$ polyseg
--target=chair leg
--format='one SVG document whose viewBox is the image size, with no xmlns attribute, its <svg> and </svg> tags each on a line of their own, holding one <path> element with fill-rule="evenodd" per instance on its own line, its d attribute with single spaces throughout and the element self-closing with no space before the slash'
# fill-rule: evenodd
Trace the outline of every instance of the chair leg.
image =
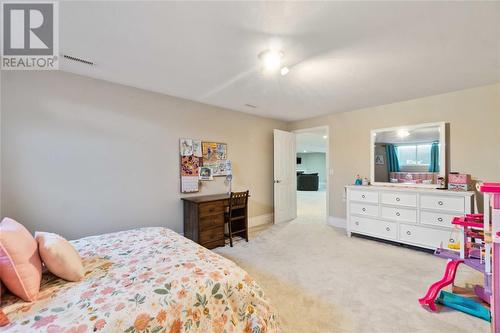
<svg viewBox="0 0 500 333">
<path fill-rule="evenodd" d="M 230 247 L 233 247 L 232 230 L 231 224 L 232 224 L 230 220 L 228 223 L 229 237 L 230 243 Z"/>
<path fill-rule="evenodd" d="M 249 235 L 248 226 L 248 217 L 246 217 L 245 220 L 245 238 L 247 243 L 249 240 L 249 238 L 248 233 Z"/>
</svg>

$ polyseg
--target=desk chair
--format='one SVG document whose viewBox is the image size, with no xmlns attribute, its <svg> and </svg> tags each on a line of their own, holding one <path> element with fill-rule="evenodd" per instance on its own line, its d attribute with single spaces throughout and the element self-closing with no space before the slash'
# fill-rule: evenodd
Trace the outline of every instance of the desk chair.
<svg viewBox="0 0 500 333">
<path fill-rule="evenodd" d="M 229 202 L 229 206 L 225 216 L 225 222 L 228 226 L 228 234 L 226 234 L 230 241 L 230 246 L 233 247 L 233 235 L 237 235 L 243 238 L 248 242 L 248 204 L 249 190 L 244 192 L 231 192 Z"/>
</svg>

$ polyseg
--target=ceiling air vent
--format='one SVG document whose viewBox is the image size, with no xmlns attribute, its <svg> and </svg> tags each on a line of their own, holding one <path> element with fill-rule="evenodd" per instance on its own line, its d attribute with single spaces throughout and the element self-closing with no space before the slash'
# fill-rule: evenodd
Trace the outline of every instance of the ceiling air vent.
<svg viewBox="0 0 500 333">
<path fill-rule="evenodd" d="M 245 106 L 252 108 L 257 108 L 257 106 L 255 105 L 249 104 L 245 104 Z"/>
<path fill-rule="evenodd" d="M 77 62 L 92 66 L 94 66 L 94 62 L 80 58 L 72 56 L 65 54 L 63 54 L 63 57 L 66 59 Z"/>
</svg>

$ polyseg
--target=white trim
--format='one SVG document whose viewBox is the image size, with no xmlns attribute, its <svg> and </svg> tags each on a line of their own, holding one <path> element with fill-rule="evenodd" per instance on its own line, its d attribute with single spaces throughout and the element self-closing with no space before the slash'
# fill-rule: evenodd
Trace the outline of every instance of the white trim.
<svg viewBox="0 0 500 333">
<path fill-rule="evenodd" d="M 265 214 L 257 216 L 251 217 L 249 217 L 248 221 L 248 225 L 250 229 L 251 228 L 267 224 L 271 224 L 273 223 L 274 215 L 273 213 L 268 213 L 270 214 Z"/>
<path fill-rule="evenodd" d="M 327 224 L 334 227 L 346 229 L 347 225 L 347 220 L 344 218 L 329 216 L 327 222 Z"/>
<path fill-rule="evenodd" d="M 439 177 L 446 177 L 447 169 L 446 160 L 447 144 L 446 139 L 447 135 L 446 130 L 446 126 L 447 122 L 435 122 L 433 123 L 426 123 L 415 125 L 399 126 L 395 127 L 378 129 L 374 129 L 370 131 L 370 176 L 371 184 L 374 185 L 383 186 L 408 187 L 410 184 L 398 183 L 393 183 L 375 182 L 374 169 L 375 134 L 380 132 L 387 131 L 392 131 L 400 129 L 415 129 L 425 127 L 438 126 L 440 130 L 440 144 L 441 148 L 440 155 L 440 166 Z M 439 187 L 439 184 L 411 184 L 411 187 L 426 188 L 435 188 Z"/>
</svg>

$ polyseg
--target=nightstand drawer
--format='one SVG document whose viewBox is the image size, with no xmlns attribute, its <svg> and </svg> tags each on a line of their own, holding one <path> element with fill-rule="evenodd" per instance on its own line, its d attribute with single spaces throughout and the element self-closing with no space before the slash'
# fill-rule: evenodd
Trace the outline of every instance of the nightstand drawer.
<svg viewBox="0 0 500 333">
<path fill-rule="evenodd" d="M 221 213 L 217 214 L 219 215 L 214 215 L 202 217 L 200 219 L 200 230 L 203 230 L 202 231 L 216 227 L 224 226 L 224 215 Z"/>
<path fill-rule="evenodd" d="M 200 245 L 208 249 L 213 249 L 218 247 L 222 247 L 225 246 L 225 242 L 224 239 L 219 240 L 205 243 L 201 243 Z"/>
<path fill-rule="evenodd" d="M 199 217 L 201 217 L 220 214 L 224 212 L 225 208 L 225 204 L 221 201 L 217 201 L 215 202 L 211 202 L 199 204 Z"/>
<path fill-rule="evenodd" d="M 199 241 L 201 244 L 222 239 L 224 239 L 224 225 L 220 225 L 222 226 L 218 227 L 201 231 L 200 232 L 199 237 Z"/>
</svg>

